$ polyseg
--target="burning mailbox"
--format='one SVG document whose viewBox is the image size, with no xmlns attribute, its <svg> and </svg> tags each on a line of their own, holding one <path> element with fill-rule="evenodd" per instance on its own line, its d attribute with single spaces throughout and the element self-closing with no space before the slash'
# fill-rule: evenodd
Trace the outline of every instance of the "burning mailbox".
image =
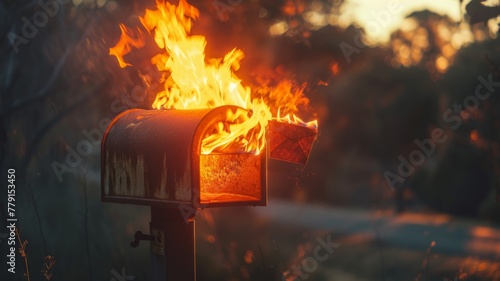
<svg viewBox="0 0 500 281">
<path fill-rule="evenodd" d="M 184 110 L 146 110 L 134 109 L 123 112 L 112 121 L 104 136 L 102 144 L 102 201 L 147 205 L 161 207 L 176 207 L 180 204 L 187 204 L 195 208 L 233 205 L 245 205 L 262 206 L 267 204 L 267 186 L 266 151 L 257 154 L 245 153 L 219 153 L 201 154 L 202 139 L 218 124 L 225 121 L 227 112 L 242 109 L 236 106 L 222 106 L 212 109 Z"/>
<path fill-rule="evenodd" d="M 146 205 L 151 206 L 150 236 L 137 231 L 131 246 L 136 247 L 140 240 L 150 240 L 152 280 L 196 280 L 195 222 L 193 218 L 199 208 L 207 207 L 244 205 L 263 206 L 267 204 L 267 154 L 271 158 L 305 164 L 317 134 L 317 121 L 304 122 L 296 115 L 301 107 L 307 107 L 309 100 L 304 96 L 303 87 L 295 87 L 293 82 L 283 78 L 275 85 L 262 84 L 256 91 L 244 85 L 234 71 L 238 70 L 245 53 L 235 48 L 222 58 L 208 60 L 205 56 L 206 38 L 200 35 L 190 36 L 192 23 L 199 15 L 199 11 L 184 0 L 180 0 L 177 6 L 164 1 L 157 1 L 157 7 L 152 10 L 147 9 L 139 21 L 142 25 L 132 28 L 120 24 L 121 35 L 116 45 L 110 49 L 110 55 L 115 56 L 121 68 L 133 65 L 124 59 L 132 50 L 142 48 L 152 37 L 160 51 L 152 56 L 150 60 L 161 75 L 162 88 L 157 94 L 151 110 L 134 109 L 123 112 L 112 121 L 103 138 L 101 151 L 102 157 L 102 201 Z M 149 75 L 140 75 L 149 86 Z"/>
<path fill-rule="evenodd" d="M 195 215 L 198 208 L 218 206 L 250 205 L 262 206 L 267 204 L 267 155 L 266 144 L 256 153 L 236 153 L 232 148 L 229 153 L 224 153 L 225 148 L 218 152 L 202 153 L 205 140 L 228 122 L 228 116 L 237 111 L 246 115 L 253 115 L 250 111 L 237 106 L 227 105 L 211 109 L 173 110 L 150 110 L 132 109 L 119 114 L 108 127 L 102 142 L 102 169 L 101 173 L 103 201 L 145 205 L 151 205 L 150 235 L 144 235 L 141 231 L 136 232 L 132 247 L 137 247 L 140 240 L 151 240 L 151 269 L 154 280 L 196 280 L 195 222 L 191 218 Z M 316 135 L 316 129 L 273 121 L 269 123 L 268 142 L 272 150 L 269 154 L 274 158 L 294 162 L 305 163 Z M 184 204 L 190 206 L 194 211 L 187 219 L 179 207 Z M 227 147 L 231 148 L 230 142 Z"/>
</svg>

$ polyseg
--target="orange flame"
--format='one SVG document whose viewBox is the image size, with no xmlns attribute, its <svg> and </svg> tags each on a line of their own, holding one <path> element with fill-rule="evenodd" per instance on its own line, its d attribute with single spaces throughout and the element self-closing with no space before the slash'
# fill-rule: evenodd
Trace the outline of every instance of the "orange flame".
<svg viewBox="0 0 500 281">
<path fill-rule="evenodd" d="M 131 66 L 131 64 L 124 62 L 123 56 L 129 53 L 132 49 L 132 47 L 138 48 L 142 48 L 145 42 L 141 38 L 135 39 L 131 37 L 134 33 L 133 31 L 120 23 L 121 35 L 119 42 L 112 48 L 110 48 L 109 54 L 116 56 L 120 66 L 123 68 L 127 66 Z M 139 32 L 141 35 L 140 29 Z"/>
<path fill-rule="evenodd" d="M 147 10 L 140 21 L 162 52 L 152 57 L 151 61 L 163 75 L 163 90 L 158 93 L 152 106 L 156 109 L 189 109 L 212 108 L 225 105 L 236 105 L 247 110 L 228 111 L 225 122 L 217 124 L 212 133 L 206 136 L 202 143 L 201 154 L 223 151 L 235 151 L 259 154 L 265 146 L 265 130 L 270 119 L 317 128 L 317 121 L 305 122 L 296 116 L 300 104 L 307 105 L 309 101 L 303 94 L 304 86 L 293 92 L 293 82 L 284 80 L 275 87 L 259 87 L 253 97 L 250 87 L 244 86 L 234 72 L 239 69 L 244 53 L 238 49 L 233 49 L 221 59 L 205 59 L 206 37 L 198 35 L 189 36 L 193 22 L 199 15 L 199 11 L 184 0 L 180 0 L 178 7 L 169 3 L 157 2 L 156 10 Z M 129 53 L 132 47 L 137 48 L 143 47 L 145 33 L 140 31 L 136 32 L 120 24 L 122 34 L 116 46 L 110 49 L 110 55 L 115 55 L 122 68 L 131 65 L 123 60 L 123 56 Z"/>
</svg>

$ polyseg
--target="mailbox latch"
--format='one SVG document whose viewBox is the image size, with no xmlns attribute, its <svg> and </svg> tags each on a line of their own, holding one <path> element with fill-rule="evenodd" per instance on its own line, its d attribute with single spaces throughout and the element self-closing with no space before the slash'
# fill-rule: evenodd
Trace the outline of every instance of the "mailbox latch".
<svg viewBox="0 0 500 281">
<path fill-rule="evenodd" d="M 150 241 L 154 239 L 154 236 L 150 235 L 144 234 L 140 231 L 137 231 L 134 236 L 134 240 L 130 242 L 130 246 L 134 248 L 138 247 L 139 244 L 141 240 L 148 240 Z"/>
</svg>

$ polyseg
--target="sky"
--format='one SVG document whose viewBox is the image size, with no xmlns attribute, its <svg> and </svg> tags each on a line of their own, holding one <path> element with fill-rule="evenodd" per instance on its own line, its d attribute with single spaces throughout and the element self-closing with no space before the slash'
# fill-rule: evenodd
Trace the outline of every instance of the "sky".
<svg viewBox="0 0 500 281">
<path fill-rule="evenodd" d="M 364 27 L 369 37 L 376 42 L 383 42 L 388 40 L 391 33 L 401 25 L 405 16 L 412 12 L 427 9 L 440 14 L 449 16 L 454 21 L 459 22 L 462 16 L 460 7 L 459 0 L 347 0 L 345 8 L 339 21 L 349 22 L 353 19 Z M 463 1 L 466 3 L 469 1 Z"/>
</svg>

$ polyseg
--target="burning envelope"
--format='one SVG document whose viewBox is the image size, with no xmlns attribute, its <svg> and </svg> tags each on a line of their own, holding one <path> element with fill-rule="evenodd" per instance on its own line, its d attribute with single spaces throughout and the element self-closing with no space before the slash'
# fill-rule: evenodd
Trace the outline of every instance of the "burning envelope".
<svg viewBox="0 0 500 281">
<path fill-rule="evenodd" d="M 284 122 L 270 121 L 268 124 L 269 150 L 270 158 L 303 164 L 306 164 L 310 154 L 312 147 L 317 135 L 317 128 L 311 128 L 298 125 L 285 123 Z"/>
</svg>

